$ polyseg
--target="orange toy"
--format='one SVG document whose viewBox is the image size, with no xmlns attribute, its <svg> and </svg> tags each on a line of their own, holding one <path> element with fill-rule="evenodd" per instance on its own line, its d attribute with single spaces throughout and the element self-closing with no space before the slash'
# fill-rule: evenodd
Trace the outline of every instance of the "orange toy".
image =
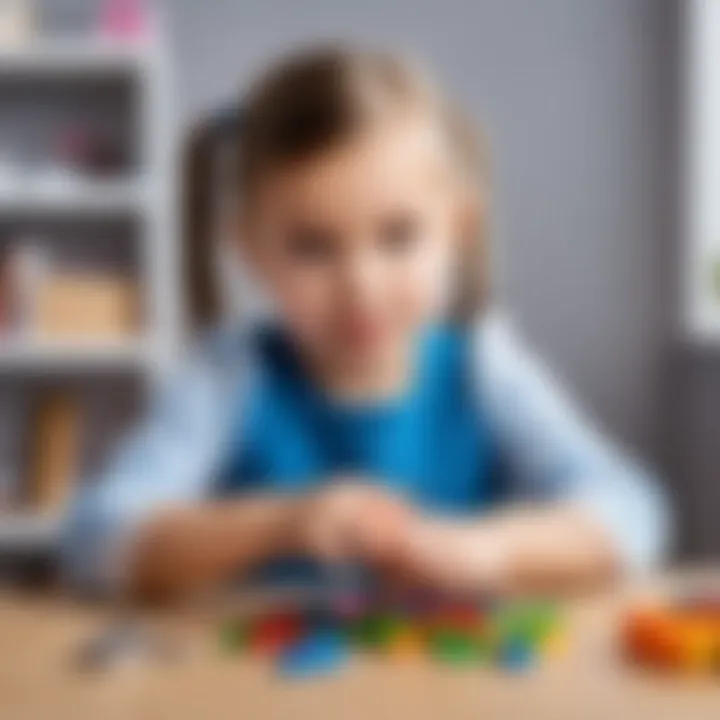
<svg viewBox="0 0 720 720">
<path fill-rule="evenodd" d="M 658 669 L 706 673 L 714 671 L 720 672 L 720 611 L 716 606 L 712 608 L 695 602 L 663 605 L 633 609 L 626 617 L 622 632 L 623 649 L 630 659 L 640 664 Z"/>
</svg>

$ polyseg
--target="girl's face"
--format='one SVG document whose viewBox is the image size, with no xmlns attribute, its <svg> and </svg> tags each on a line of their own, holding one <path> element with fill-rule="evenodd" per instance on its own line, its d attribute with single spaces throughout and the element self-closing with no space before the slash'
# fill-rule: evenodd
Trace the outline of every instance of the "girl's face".
<svg viewBox="0 0 720 720">
<path fill-rule="evenodd" d="M 457 184 L 442 133 L 429 122 L 402 117 L 314 158 L 270 173 L 254 192 L 245 230 L 245 249 L 252 266 L 263 282 L 287 326 L 304 348 L 347 368 L 368 367 L 406 346 L 424 324 L 436 317 L 445 309 L 455 273 L 458 215 Z"/>
</svg>

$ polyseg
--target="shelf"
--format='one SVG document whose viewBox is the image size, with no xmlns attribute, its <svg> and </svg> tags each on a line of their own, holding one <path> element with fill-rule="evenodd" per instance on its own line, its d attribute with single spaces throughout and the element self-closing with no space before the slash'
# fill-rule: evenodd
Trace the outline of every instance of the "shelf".
<svg viewBox="0 0 720 720">
<path fill-rule="evenodd" d="M 126 44 L 83 38 L 40 40 L 25 47 L 0 49 L 0 77 L 18 75 L 25 77 L 32 75 L 65 76 L 71 78 L 95 77 L 110 74 L 125 74 L 141 71 L 157 57 L 152 46 L 141 44 Z"/>
<path fill-rule="evenodd" d="M 49 550 L 57 546 L 61 530 L 61 517 L 26 513 L 15 513 L 5 516 L 0 514 L 0 553 L 13 553 Z"/>
<path fill-rule="evenodd" d="M 17 371 L 66 371 L 102 369 L 142 369 L 147 367 L 151 356 L 147 343 L 142 340 L 64 343 L 44 341 L 7 341 L 4 345 L 0 335 L 0 372 Z"/>
<path fill-rule="evenodd" d="M 38 185 L 19 186 L 13 189 L 0 189 L 0 215 L 73 215 L 136 214 L 144 211 L 148 203 L 148 193 L 144 191 L 148 184 L 141 181 L 111 182 L 70 183 L 66 188 L 54 188 Z"/>
<path fill-rule="evenodd" d="M 135 213 L 142 212 L 148 203 L 147 183 L 142 180 L 123 181 L 71 182 L 65 187 L 58 186 L 54 188 L 40 183 L 16 183 L 12 190 L 8 187 L 11 183 L 2 183 L 6 186 L 0 189 L 0 214 L 30 214 L 34 215 L 53 214 L 80 214 Z"/>
</svg>

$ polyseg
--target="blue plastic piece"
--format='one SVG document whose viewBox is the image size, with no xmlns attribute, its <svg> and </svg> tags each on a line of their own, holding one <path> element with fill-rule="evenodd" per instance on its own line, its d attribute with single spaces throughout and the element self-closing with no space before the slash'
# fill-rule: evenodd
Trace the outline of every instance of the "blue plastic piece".
<svg viewBox="0 0 720 720">
<path fill-rule="evenodd" d="M 513 672 L 522 672 L 528 670 L 534 665 L 536 657 L 534 649 L 530 643 L 517 639 L 512 639 L 503 644 L 500 650 L 498 659 L 501 666 L 506 670 Z"/>
<path fill-rule="evenodd" d="M 349 644 L 344 634 L 336 630 L 328 629 L 323 629 L 311 633 L 289 648 L 279 657 L 278 670 L 285 677 L 305 678 L 328 674 L 337 670 L 344 665 L 349 657 Z"/>
</svg>

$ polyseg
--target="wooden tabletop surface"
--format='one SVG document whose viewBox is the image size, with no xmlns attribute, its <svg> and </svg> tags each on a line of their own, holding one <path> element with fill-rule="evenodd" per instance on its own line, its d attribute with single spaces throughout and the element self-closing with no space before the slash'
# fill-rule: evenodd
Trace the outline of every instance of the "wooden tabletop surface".
<svg viewBox="0 0 720 720">
<path fill-rule="evenodd" d="M 615 636 L 618 620 L 627 604 L 628 591 L 618 592 L 577 602 L 569 609 L 569 648 L 562 657 L 547 660 L 524 676 L 508 676 L 490 668 L 450 669 L 423 659 L 408 660 L 356 657 L 339 675 L 310 681 L 280 681 L 270 667 L 259 660 L 220 654 L 217 644 L 217 619 L 210 616 L 160 617 L 155 626 L 175 641 L 183 652 L 173 662 L 146 662 L 99 674 L 81 673 L 73 661 L 80 646 L 108 625 L 107 613 L 51 598 L 0 597 L 0 719 L 5 720 L 70 720 L 132 718 L 267 720 L 291 718 L 380 720 L 468 718 L 474 720 L 602 720 L 609 718 L 640 720 L 720 720 L 720 678 L 678 677 L 659 678 L 630 667 L 618 657 Z"/>
</svg>

